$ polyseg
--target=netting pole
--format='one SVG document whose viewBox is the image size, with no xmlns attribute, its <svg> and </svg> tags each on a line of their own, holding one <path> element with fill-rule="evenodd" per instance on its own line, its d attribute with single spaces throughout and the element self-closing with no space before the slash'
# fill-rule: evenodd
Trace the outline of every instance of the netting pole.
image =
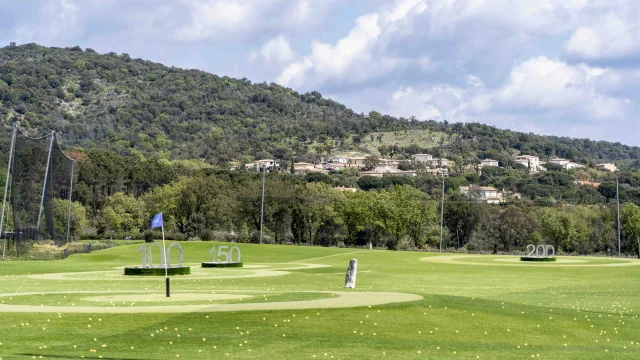
<svg viewBox="0 0 640 360">
<path fill-rule="evenodd" d="M 38 240 L 39 230 L 41 219 L 43 204 L 46 190 L 48 182 L 49 171 L 50 167 L 51 155 L 52 150 L 53 142 L 55 138 L 55 131 L 52 131 L 50 143 L 46 169 L 41 200 L 36 230 L 36 240 Z"/>
<path fill-rule="evenodd" d="M 14 123 L 13 127 L 11 144 L 7 170 L 4 194 L 2 206 L 2 214 L 0 218 L 0 236 L 2 236 L 2 233 L 4 221 L 5 208 L 9 182 L 14 147 L 15 143 L 16 133 L 17 128 Z M 8 239 L 4 235 L 3 260 L 5 257 L 7 243 Z"/>
<path fill-rule="evenodd" d="M 70 180 L 69 195 L 68 211 L 67 222 L 67 236 L 66 240 L 67 244 L 68 244 L 70 236 L 70 221 L 72 201 L 73 178 L 74 174 L 75 160 L 72 161 L 71 172 Z"/>
</svg>

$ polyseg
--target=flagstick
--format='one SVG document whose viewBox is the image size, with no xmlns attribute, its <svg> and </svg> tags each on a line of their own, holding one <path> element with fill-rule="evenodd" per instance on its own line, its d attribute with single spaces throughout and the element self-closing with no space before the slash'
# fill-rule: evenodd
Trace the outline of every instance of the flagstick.
<svg viewBox="0 0 640 360">
<path fill-rule="evenodd" d="M 166 297 L 170 297 L 170 279 L 168 276 L 168 266 L 166 249 L 165 242 L 164 228 L 162 223 L 161 229 L 162 228 L 163 249 L 164 255 L 165 270 L 166 288 Z"/>
</svg>

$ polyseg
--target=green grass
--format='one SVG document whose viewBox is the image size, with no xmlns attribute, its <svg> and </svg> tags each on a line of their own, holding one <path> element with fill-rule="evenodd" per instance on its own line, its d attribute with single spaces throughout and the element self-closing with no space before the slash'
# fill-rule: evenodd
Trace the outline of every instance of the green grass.
<svg viewBox="0 0 640 360">
<path fill-rule="evenodd" d="M 423 295 L 420 301 L 357 308 L 169 314 L 134 314 L 0 313 L 0 359 L 60 358 L 111 359 L 332 359 L 504 359 L 607 359 L 636 359 L 640 357 L 640 266 L 615 266 L 616 260 L 583 258 L 592 267 L 566 263 L 527 264 L 523 267 L 495 260 L 495 256 L 475 256 L 450 262 L 420 261 L 438 254 L 267 245 L 235 244 L 240 247 L 245 269 L 210 269 L 213 274 L 235 274 L 252 270 L 250 265 L 271 264 L 273 269 L 289 269 L 300 263 L 329 265 L 321 268 L 287 270 L 289 274 L 267 277 L 204 278 L 196 274 L 172 279 L 172 292 L 252 291 L 258 294 L 253 300 L 224 300 L 216 303 L 260 301 L 264 294 L 271 301 L 299 301 L 331 295 L 304 292 L 315 291 L 343 291 L 344 278 L 349 259 L 358 258 L 357 291 L 393 291 Z M 102 274 L 121 272 L 123 266 L 139 264 L 140 256 L 134 252 L 138 245 L 127 245 L 88 254 L 79 254 L 60 261 L 0 261 L 0 301 L 13 304 L 47 305 L 74 301 L 87 305 L 86 294 L 50 294 L 46 292 L 97 291 L 110 296 L 110 291 L 164 291 L 164 279 L 122 279 Z M 184 263 L 193 267 L 210 260 L 209 248 L 217 243 L 183 242 Z M 60 279 L 46 279 L 39 274 L 99 271 L 94 277 L 86 274 Z M 37 294 L 20 296 L 10 294 L 27 292 Z"/>
</svg>

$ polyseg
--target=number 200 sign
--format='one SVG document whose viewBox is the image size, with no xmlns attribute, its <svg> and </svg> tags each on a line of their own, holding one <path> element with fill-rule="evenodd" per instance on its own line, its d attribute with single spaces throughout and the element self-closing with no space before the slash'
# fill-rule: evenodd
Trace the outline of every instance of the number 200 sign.
<svg viewBox="0 0 640 360">
<path fill-rule="evenodd" d="M 218 250 L 217 254 L 215 245 L 209 252 L 213 254 L 213 263 L 241 263 L 241 256 L 240 249 L 236 246 L 234 246 L 229 249 L 229 246 L 218 246 Z M 234 252 L 235 250 L 237 254 L 236 259 L 233 259 Z M 227 248 L 230 251 L 226 251 Z"/>
</svg>

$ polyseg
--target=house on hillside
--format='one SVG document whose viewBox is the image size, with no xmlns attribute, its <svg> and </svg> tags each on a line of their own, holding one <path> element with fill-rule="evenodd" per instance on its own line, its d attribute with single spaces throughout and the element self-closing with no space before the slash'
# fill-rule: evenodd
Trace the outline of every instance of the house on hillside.
<svg viewBox="0 0 640 360">
<path fill-rule="evenodd" d="M 492 187 L 474 186 L 460 186 L 460 192 L 465 195 L 476 200 L 482 201 L 486 202 L 490 204 L 497 204 L 501 202 L 501 198 L 498 195 L 498 190 Z"/>
<path fill-rule="evenodd" d="M 330 172 L 329 171 L 318 165 L 312 164 L 314 163 L 298 162 L 300 163 L 294 163 L 294 173 L 296 174 L 317 173 L 322 173 L 327 174 Z"/>
<path fill-rule="evenodd" d="M 565 159 L 559 158 L 553 158 L 549 160 L 549 163 L 556 164 L 561 166 L 565 169 L 568 170 L 576 168 L 583 168 L 586 166 L 579 164 L 575 163 Z"/>
<path fill-rule="evenodd" d="M 529 169 L 531 173 L 536 173 L 540 171 L 543 171 L 543 169 L 540 165 L 540 162 L 539 157 L 530 155 L 520 155 L 515 158 L 515 162 L 523 165 Z"/>
<path fill-rule="evenodd" d="M 271 159 L 261 159 L 245 165 L 247 169 L 251 170 L 260 171 L 264 169 L 268 172 L 281 170 L 280 169 L 280 165 L 279 161 Z"/>
<path fill-rule="evenodd" d="M 601 170 L 613 172 L 617 171 L 617 166 L 613 163 L 604 163 L 596 165 L 596 169 Z"/>
<path fill-rule="evenodd" d="M 471 186 L 460 186 L 460 192 L 465 195 L 473 199 L 491 204 L 499 204 L 505 202 L 508 198 L 521 199 L 521 194 L 513 192 L 502 190 L 501 192 L 496 189 L 492 187 L 488 187 L 478 186 L 471 185 Z"/>
<path fill-rule="evenodd" d="M 493 166 L 498 167 L 499 165 L 499 164 L 498 160 L 490 159 L 485 159 L 481 161 L 481 165 L 484 166 Z"/>
<path fill-rule="evenodd" d="M 415 155 L 411 155 L 411 158 L 416 161 L 419 162 L 428 162 L 432 160 L 433 160 L 433 156 L 429 154 L 413 154 Z"/>
</svg>

